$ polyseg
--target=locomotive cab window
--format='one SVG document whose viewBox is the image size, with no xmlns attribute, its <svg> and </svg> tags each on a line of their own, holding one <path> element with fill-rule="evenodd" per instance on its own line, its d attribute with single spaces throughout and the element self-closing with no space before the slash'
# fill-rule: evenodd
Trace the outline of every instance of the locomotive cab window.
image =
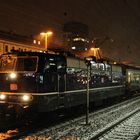
<svg viewBox="0 0 140 140">
<path fill-rule="evenodd" d="M 24 57 L 18 57 L 17 59 L 16 66 L 16 70 L 19 71 L 36 71 L 37 67 L 37 65 L 38 57 L 30 57 L 26 56 Z"/>
<path fill-rule="evenodd" d="M 20 71 L 36 71 L 37 67 L 38 57 L 31 57 L 25 56 L 21 57 L 9 55 L 4 55 L 0 60 L 0 70 L 1 72 L 8 71 L 15 71 L 13 70 Z"/>
</svg>

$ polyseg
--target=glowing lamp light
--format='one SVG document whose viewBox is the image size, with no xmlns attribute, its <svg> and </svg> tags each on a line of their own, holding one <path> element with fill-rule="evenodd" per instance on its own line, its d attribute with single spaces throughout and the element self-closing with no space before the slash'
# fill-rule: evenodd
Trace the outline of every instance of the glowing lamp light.
<svg viewBox="0 0 140 140">
<path fill-rule="evenodd" d="M 17 76 L 17 74 L 16 73 L 12 73 L 9 75 L 11 79 L 15 79 Z"/>
<path fill-rule="evenodd" d="M 89 49 L 85 48 L 85 52 L 86 51 Z"/>
<path fill-rule="evenodd" d="M 31 96 L 27 95 L 23 95 L 22 98 L 23 101 L 28 102 L 31 98 Z"/>
<path fill-rule="evenodd" d="M 131 74 L 129 71 L 128 73 L 129 77 Z"/>
<path fill-rule="evenodd" d="M 73 50 L 75 50 L 77 48 L 74 46 L 70 48 Z"/>
<path fill-rule="evenodd" d="M 94 51 L 96 49 L 92 47 L 92 48 L 89 49 L 92 51 Z"/>
<path fill-rule="evenodd" d="M 52 35 L 54 33 L 51 31 L 47 31 L 49 32 L 45 32 L 39 33 L 44 36 L 45 35 Z"/>
<path fill-rule="evenodd" d="M 45 47 L 47 51 L 48 48 L 48 37 L 52 35 L 54 33 L 51 31 L 47 31 L 49 32 L 43 32 L 39 34 L 45 37 Z"/>
<path fill-rule="evenodd" d="M 5 100 L 6 99 L 6 95 L 2 94 L 0 96 L 0 100 Z"/>
</svg>

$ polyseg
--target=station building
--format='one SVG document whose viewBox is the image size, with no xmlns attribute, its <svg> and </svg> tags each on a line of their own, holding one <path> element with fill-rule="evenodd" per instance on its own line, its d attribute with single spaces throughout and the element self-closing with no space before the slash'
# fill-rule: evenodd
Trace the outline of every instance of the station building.
<svg viewBox="0 0 140 140">
<path fill-rule="evenodd" d="M 41 51 L 45 51 L 45 48 L 41 47 L 38 46 L 33 43 L 33 39 L 29 37 L 18 35 L 13 33 L 0 31 L 0 55 L 4 53 L 10 52 L 14 50 L 19 51 L 37 51 L 37 52 Z"/>
</svg>

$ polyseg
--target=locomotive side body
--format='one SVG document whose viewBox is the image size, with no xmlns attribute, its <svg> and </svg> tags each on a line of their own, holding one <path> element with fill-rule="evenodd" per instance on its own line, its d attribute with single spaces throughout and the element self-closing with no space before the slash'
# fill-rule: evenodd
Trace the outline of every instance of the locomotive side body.
<svg viewBox="0 0 140 140">
<path fill-rule="evenodd" d="M 90 72 L 90 79 L 87 79 L 87 67 L 84 60 L 74 57 L 70 57 L 59 54 L 54 54 L 31 52 L 19 52 L 2 55 L 0 61 L 0 106 L 8 110 L 12 109 L 18 113 L 22 110 L 28 109 L 33 110 L 39 112 L 47 112 L 79 106 L 86 104 L 87 80 L 89 80 L 90 102 L 94 102 L 96 104 L 101 104 L 104 100 L 108 100 L 116 98 L 124 95 L 125 88 L 124 83 L 124 76 L 122 73 L 122 67 L 101 62 L 96 62 L 92 61 L 89 72 Z"/>
</svg>

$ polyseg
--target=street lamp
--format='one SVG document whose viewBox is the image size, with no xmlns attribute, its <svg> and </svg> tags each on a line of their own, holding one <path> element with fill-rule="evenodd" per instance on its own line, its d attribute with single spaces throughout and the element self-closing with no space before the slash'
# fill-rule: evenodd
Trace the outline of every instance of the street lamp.
<svg viewBox="0 0 140 140">
<path fill-rule="evenodd" d="M 47 31 L 49 32 L 43 32 L 39 34 L 45 37 L 45 46 L 47 52 L 48 49 L 48 37 L 54 33 L 51 31 Z"/>
<path fill-rule="evenodd" d="M 90 48 L 90 49 L 93 54 L 93 56 L 97 57 L 97 58 L 101 59 L 102 56 L 101 55 L 100 48 L 97 48 L 94 47 Z"/>
</svg>

